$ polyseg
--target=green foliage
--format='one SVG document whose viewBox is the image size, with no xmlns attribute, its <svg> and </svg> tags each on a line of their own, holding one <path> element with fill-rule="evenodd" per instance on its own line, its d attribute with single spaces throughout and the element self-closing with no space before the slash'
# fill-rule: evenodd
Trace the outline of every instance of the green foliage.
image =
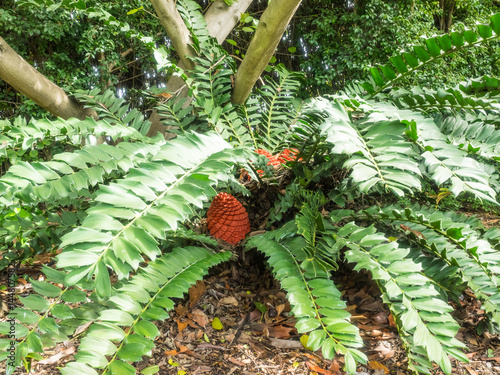
<svg viewBox="0 0 500 375">
<path fill-rule="evenodd" d="M 320 216 L 311 217 L 311 209 L 317 208 L 305 205 L 303 209 L 304 214 L 298 217 L 295 222 L 290 222 L 280 230 L 253 237 L 247 243 L 247 248 L 255 247 L 269 257 L 268 262 L 276 279 L 280 281 L 282 287 L 286 290 L 288 298 L 292 307 L 292 312 L 297 319 L 296 328 L 299 333 L 310 332 L 307 343 L 307 347 L 314 351 L 321 349 L 323 356 L 328 359 L 334 359 L 336 352 L 344 355 L 346 363 L 345 368 L 350 373 L 354 373 L 356 369 L 356 362 L 367 362 L 366 355 L 355 349 L 363 345 L 362 340 L 356 327 L 349 322 L 350 315 L 345 309 L 345 301 L 342 301 L 340 292 L 329 278 L 329 270 L 322 261 L 328 261 L 328 256 L 332 256 L 341 248 L 334 246 L 326 252 L 322 258 L 315 255 L 316 241 L 316 231 L 325 230 Z M 325 239 L 325 243 L 334 244 L 333 238 Z M 293 236 L 294 228 L 302 236 Z"/>
<path fill-rule="evenodd" d="M 170 252 L 149 263 L 146 268 L 141 268 L 134 277 L 109 291 L 109 299 L 104 306 L 88 301 L 86 292 L 77 287 L 61 289 L 53 284 L 45 281 L 32 281 L 33 288 L 37 294 L 21 299 L 24 307 L 16 309 L 11 312 L 20 323 L 30 325 L 30 330 L 20 325 L 17 330 L 17 338 L 21 340 L 16 343 L 16 358 L 13 362 L 14 366 L 8 365 L 5 373 L 10 374 L 18 366 L 22 364 L 28 366 L 23 357 L 30 353 L 43 353 L 43 346 L 67 339 L 82 324 L 91 323 L 86 336 L 81 340 L 75 362 L 71 362 L 61 370 L 61 374 L 98 374 L 93 368 L 102 369 L 103 373 L 135 373 L 135 369 L 127 362 L 135 362 L 141 360 L 142 356 L 151 356 L 154 340 L 160 332 L 151 321 L 164 320 L 170 316 L 166 312 L 174 307 L 173 298 L 182 297 L 189 287 L 204 276 L 210 267 L 230 258 L 230 252 L 213 254 L 202 248 L 189 247 L 175 248 Z M 46 268 L 48 280 L 64 284 L 65 273 Z M 107 287 L 97 279 L 96 286 L 97 290 Z M 9 329 L 9 323 L 0 323 L 0 330 Z M 99 272 L 107 273 L 106 268 L 98 267 Z M 55 299 L 51 304 L 44 297 Z M 72 309 L 62 302 L 72 303 Z M 95 301 L 95 296 L 90 295 L 90 299 Z M 122 326 L 129 328 L 126 332 Z M 46 315 L 50 311 L 52 317 Z"/>
<path fill-rule="evenodd" d="M 152 3 L 141 0 L 133 0 L 124 7 L 119 3 L 97 1 L 75 1 L 27 0 L 21 1 L 7 0 L 2 3 L 2 11 L 0 15 L 0 34 L 13 49 L 36 67 L 46 77 L 72 92 L 97 88 L 101 90 L 121 88 L 130 102 L 141 105 L 139 98 L 131 89 L 146 89 L 163 77 L 163 73 L 156 74 L 154 60 L 149 58 L 153 47 L 153 37 L 162 31 L 161 25 L 146 12 L 140 12 L 130 15 L 126 14 L 128 10 L 141 7 L 148 12 L 153 12 Z M 5 118 L 17 115 L 41 117 L 48 116 L 42 109 L 16 92 L 5 83 L 0 82 L 0 112 Z"/>
<path fill-rule="evenodd" d="M 99 89 L 94 89 L 87 93 L 74 93 L 73 95 L 79 102 L 83 103 L 88 107 L 93 109 L 98 115 L 101 120 L 105 120 L 114 126 L 118 124 L 129 128 L 133 128 L 143 135 L 147 134 L 151 123 L 145 119 L 141 112 L 134 108 L 130 110 L 130 105 L 125 99 L 116 97 L 111 90 L 107 90 L 101 95 Z"/>
<path fill-rule="evenodd" d="M 450 31 L 462 32 L 467 29 L 477 30 L 477 22 L 489 24 L 489 16 L 499 11 L 498 3 L 492 0 L 480 1 L 473 0 L 453 1 L 454 7 L 449 15 L 444 11 L 440 2 L 422 1 L 371 0 L 352 2 L 337 0 L 310 1 L 299 9 L 294 25 L 290 31 L 291 45 L 299 47 L 301 54 L 292 56 L 286 52 L 286 46 L 280 47 L 279 60 L 290 69 L 306 71 L 307 90 L 315 95 L 336 92 L 347 89 L 357 80 L 365 81 L 370 71 L 379 64 L 386 64 L 387 57 L 402 50 L 413 53 L 412 45 L 422 45 L 420 37 L 424 35 L 440 38 Z M 472 76 L 492 75 L 496 76 L 500 74 L 498 40 L 482 44 L 480 49 L 467 49 L 451 54 L 429 66 L 406 76 L 399 84 L 409 89 L 416 84 L 437 89 L 445 85 L 452 86 Z"/>
<path fill-rule="evenodd" d="M 392 65 L 382 65 L 369 69 L 375 86 L 369 83 L 364 83 L 363 86 L 372 97 L 378 93 L 392 86 L 407 75 L 411 75 L 413 71 L 418 70 L 428 64 L 433 63 L 436 59 L 441 59 L 450 54 L 500 38 L 500 15 L 496 14 L 490 17 L 489 24 L 479 24 L 475 30 L 467 29 L 461 32 L 457 31 L 442 35 L 424 39 L 425 46 L 413 46 L 413 51 L 396 55 L 390 58 Z"/>
<path fill-rule="evenodd" d="M 6 374 L 23 365 L 30 372 L 32 359 L 39 359 L 45 349 L 78 333 L 80 342 L 75 359 L 60 370 L 64 374 L 135 374 L 133 364 L 151 355 L 158 332 L 153 322 L 165 320 L 177 300 L 214 265 L 230 259 L 230 252 L 216 252 L 217 242 L 184 224 L 197 220 L 219 188 L 240 192 L 250 194 L 234 177 L 239 169 L 246 168 L 262 192 L 284 191 L 282 198 L 275 200 L 267 233 L 251 237 L 245 245 L 247 251 L 255 248 L 266 256 L 274 276 L 288 294 L 298 333 L 309 333 L 307 346 L 330 360 L 341 355 L 349 374 L 368 359 L 359 349 L 364 344 L 342 298 L 342 285 L 335 285 L 331 278 L 342 262 L 369 273 L 394 319 L 409 360 L 408 367 L 414 372 L 429 373 L 436 363 L 446 375 L 452 372 L 449 356 L 465 362 L 464 345 L 455 338 L 459 327 L 450 314 L 464 289 L 469 287 L 484 308 L 485 320 L 477 329 L 498 332 L 500 324 L 500 230 L 485 230 L 477 219 L 422 207 L 390 206 L 389 202 L 417 195 L 424 188 L 497 206 L 500 187 L 498 168 L 498 79 L 488 75 L 456 86 L 405 90 L 390 87 L 407 72 L 426 67 L 428 62 L 460 50 L 460 36 L 470 45 L 486 45 L 497 36 L 499 15 L 492 16 L 490 25 L 425 39 L 426 47 L 414 47 L 414 55 L 397 55 L 392 61 L 397 71 L 386 66 L 372 70 L 372 94 L 386 90 L 372 99 L 363 98 L 360 86 L 350 82 L 348 94 L 301 100 L 304 75 L 288 71 L 280 64 L 242 107 L 230 103 L 235 60 L 209 37 L 198 5 L 190 0 L 178 0 L 178 8 L 192 34 L 199 55 L 192 59 L 196 66 L 193 72 L 183 72 L 168 59 L 159 61 L 158 71 L 166 67 L 182 76 L 192 98 L 183 99 L 158 87 L 140 98 L 140 105 L 134 107 L 125 93 L 124 99 L 100 88 L 73 95 L 98 112 L 99 120 L 17 120 L 0 122 L 0 139 L 4 145 L 0 183 L 2 267 L 8 262 L 25 260 L 38 253 L 60 249 L 55 268 L 43 268 L 48 281 L 31 280 L 34 293 L 20 299 L 23 307 L 16 310 L 16 355 Z M 104 24 L 116 33 L 127 32 L 127 23 L 100 9 L 90 9 L 80 2 L 49 3 L 24 0 L 23 4 L 50 5 L 46 12 L 55 12 L 65 7 Z M 261 166 L 271 178 L 261 179 L 251 169 L 269 161 L 252 152 L 260 147 L 275 155 L 287 148 L 298 148 L 299 157 L 274 166 Z M 146 137 L 149 126 L 140 106 L 153 103 L 173 139 Z M 347 20 L 370 20 L 368 7 L 382 4 L 373 0 Z M 142 4 L 134 4 L 128 16 L 141 16 Z M 335 211 L 335 204 L 358 208 Z M 377 201 L 377 205 L 368 209 L 363 201 Z M 8 333 L 9 325 L 1 323 L 0 333 Z"/>
</svg>

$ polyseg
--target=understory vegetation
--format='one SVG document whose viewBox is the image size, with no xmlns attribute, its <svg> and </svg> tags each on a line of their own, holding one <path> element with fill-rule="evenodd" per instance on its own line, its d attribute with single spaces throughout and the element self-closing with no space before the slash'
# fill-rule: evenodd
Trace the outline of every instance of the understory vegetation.
<svg viewBox="0 0 500 375">
<path fill-rule="evenodd" d="M 342 297 L 342 285 L 335 285 L 331 276 L 343 261 L 370 273 L 391 313 L 408 357 L 408 368 L 416 373 L 429 374 L 436 363 L 446 375 L 452 372 L 451 358 L 467 362 L 464 344 L 455 339 L 459 326 L 452 316 L 453 306 L 467 287 L 481 303 L 486 316 L 477 330 L 498 333 L 500 328 L 500 228 L 485 228 L 478 218 L 459 214 L 462 205 L 479 205 L 498 213 L 500 142 L 499 79 L 491 76 L 476 77 L 449 88 L 398 87 L 399 82 L 449 55 L 499 40 L 500 13 L 477 27 L 422 39 L 422 43 L 391 57 L 386 65 L 372 67 L 366 83 L 350 82 L 342 93 L 302 100 L 303 74 L 277 66 L 242 106 L 231 104 L 232 77 L 237 66 L 232 56 L 206 35 L 198 39 L 196 66 L 184 83 L 192 96 L 184 99 L 157 87 L 141 93 L 142 100 L 159 115 L 170 136 L 146 137 L 150 125 L 147 116 L 111 91 L 78 91 L 71 94 L 97 112 L 99 119 L 1 119 L 0 235 L 4 251 L 0 263 L 2 269 L 46 252 L 57 253 L 55 267 L 44 266 L 45 280 L 30 280 L 35 293 L 18 299 L 22 306 L 10 311 L 15 322 L 15 340 L 0 338 L 1 358 L 7 362 L 7 375 L 21 365 L 29 372 L 33 360 L 40 360 L 45 349 L 70 338 L 80 339 L 75 359 L 60 370 L 62 374 L 136 374 L 133 363 L 151 355 L 159 331 L 153 322 L 167 319 L 176 302 L 215 265 L 236 256 L 195 225 L 206 215 L 211 199 L 223 190 L 243 200 L 258 189 L 276 193 L 263 227 L 266 233 L 253 235 L 239 245 L 247 251 L 262 251 L 272 272 L 286 292 L 299 333 L 308 335 L 307 347 L 329 359 L 342 355 L 347 373 L 355 373 L 357 364 L 367 362 L 362 340 Z M 198 8 L 186 0 L 178 1 L 186 5 L 182 14 L 194 24 L 192 31 L 203 30 Z M 275 166 L 258 149 L 273 155 L 292 149 L 298 154 Z M 0 323 L 0 333 L 9 335 L 10 323 Z M 164 60 L 160 69 L 172 69 L 171 62 Z"/>
</svg>

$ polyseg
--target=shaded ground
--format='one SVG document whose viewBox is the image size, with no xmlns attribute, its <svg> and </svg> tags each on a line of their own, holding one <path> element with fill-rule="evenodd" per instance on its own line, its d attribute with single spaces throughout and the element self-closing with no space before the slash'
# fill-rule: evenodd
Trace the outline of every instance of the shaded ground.
<svg viewBox="0 0 500 375">
<path fill-rule="evenodd" d="M 253 374 L 314 374 L 333 375 L 343 374 L 341 359 L 331 361 L 323 359 L 320 352 L 313 353 L 304 348 L 294 327 L 294 318 L 289 316 L 290 307 L 284 294 L 263 265 L 263 260 L 251 254 L 239 255 L 236 260 L 214 270 L 211 275 L 191 289 L 188 297 L 179 303 L 170 315 L 171 319 L 157 324 L 161 334 L 155 342 L 156 346 L 151 357 L 145 357 L 144 361 L 136 364 L 138 371 L 152 365 L 160 365 L 159 374 L 222 374 L 226 375 Z M 412 374 L 406 369 L 406 357 L 387 311 L 378 297 L 377 289 L 371 282 L 367 274 L 354 272 L 343 265 L 337 274 L 335 282 L 343 284 L 352 322 L 357 325 L 365 342 L 364 350 L 370 361 L 368 365 L 357 367 L 360 375 L 379 375 L 387 373 L 398 375 Z M 491 375 L 500 374 L 500 338 L 486 333 L 479 337 L 475 331 L 475 326 L 482 318 L 482 310 L 474 298 L 467 294 L 461 306 L 456 306 L 456 317 L 462 327 L 458 338 L 468 345 L 469 364 L 453 362 L 453 375 Z M 72 359 L 75 342 L 67 342 L 46 353 L 45 358 L 50 364 L 36 364 L 32 373 L 42 375 L 59 374 L 57 367 Z M 222 330 L 217 325 L 212 322 L 217 317 L 222 324 Z M 433 374 L 442 375 L 437 369 Z"/>
</svg>

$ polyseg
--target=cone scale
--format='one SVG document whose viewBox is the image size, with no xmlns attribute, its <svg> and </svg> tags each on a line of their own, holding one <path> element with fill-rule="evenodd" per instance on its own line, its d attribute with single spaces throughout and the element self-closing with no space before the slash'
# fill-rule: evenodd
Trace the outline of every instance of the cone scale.
<svg viewBox="0 0 500 375">
<path fill-rule="evenodd" d="M 235 245 L 240 241 L 245 238 L 246 234 L 250 232 L 250 225 L 247 212 L 243 206 L 235 197 L 228 193 L 222 192 L 215 197 L 207 213 L 207 222 L 210 233 L 213 237 L 223 240 L 231 244 Z"/>
</svg>

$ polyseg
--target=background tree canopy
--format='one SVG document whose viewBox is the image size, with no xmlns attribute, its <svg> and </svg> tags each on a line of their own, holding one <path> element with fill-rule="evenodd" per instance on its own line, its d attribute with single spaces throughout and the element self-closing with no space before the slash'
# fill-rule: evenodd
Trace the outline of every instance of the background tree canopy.
<svg viewBox="0 0 500 375">
<path fill-rule="evenodd" d="M 84 6 L 61 7 L 51 6 L 46 7 L 34 6 L 45 2 L 4 0 L 0 9 L 0 33 L 9 45 L 47 77 L 69 91 L 99 88 L 102 92 L 108 88 L 114 89 L 136 106 L 141 106 L 145 103 L 134 90 L 142 90 L 164 83 L 169 77 L 169 71 L 158 71 L 152 51 L 163 46 L 169 48 L 171 44 L 167 35 L 156 18 L 151 2 L 135 0 L 124 6 L 120 2 L 106 1 L 87 1 Z M 452 27 L 459 30 L 469 27 L 497 12 L 500 6 L 496 0 L 433 1 L 429 0 L 393 1 L 372 0 L 362 1 L 304 0 L 287 28 L 272 60 L 273 64 L 282 63 L 288 70 L 304 71 L 306 83 L 304 96 L 338 92 L 351 82 L 365 79 L 370 67 L 385 62 L 394 52 L 419 42 L 420 36 L 444 33 Z M 443 84 L 452 85 L 474 76 L 500 74 L 500 50 L 497 40 L 475 49 L 454 54 L 408 78 L 402 85 L 418 82 L 423 86 L 435 88 Z M 240 22 L 223 45 L 234 56 L 243 56 L 255 29 L 256 23 L 266 6 L 266 1 L 254 1 L 242 16 Z M 35 104 L 16 94 L 13 88 L 1 81 L 0 110 L 5 117 L 19 114 L 34 115 L 46 115 Z M 210 1 L 197 1 L 206 10 Z"/>
</svg>

